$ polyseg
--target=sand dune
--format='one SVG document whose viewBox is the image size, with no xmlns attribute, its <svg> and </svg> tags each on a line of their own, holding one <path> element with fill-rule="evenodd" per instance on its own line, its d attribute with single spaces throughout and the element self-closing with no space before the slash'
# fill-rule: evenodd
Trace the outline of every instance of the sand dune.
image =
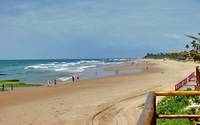
<svg viewBox="0 0 200 125">
<path fill-rule="evenodd" d="M 52 87 L 39 87 L 26 90 L 20 90 L 12 92 L 0 93 L 0 125 L 132 125 L 136 124 L 138 118 L 142 109 L 138 106 L 145 102 L 147 92 L 154 90 L 174 89 L 174 84 L 178 82 L 195 70 L 196 64 L 188 62 L 183 62 L 155 60 L 147 60 L 150 65 L 148 69 L 141 67 L 145 71 L 139 73 L 127 74 L 90 80 L 85 80 L 77 82 L 74 84 L 60 85 Z M 125 66 L 127 67 L 113 67 L 112 70 L 132 69 L 137 67 Z"/>
</svg>

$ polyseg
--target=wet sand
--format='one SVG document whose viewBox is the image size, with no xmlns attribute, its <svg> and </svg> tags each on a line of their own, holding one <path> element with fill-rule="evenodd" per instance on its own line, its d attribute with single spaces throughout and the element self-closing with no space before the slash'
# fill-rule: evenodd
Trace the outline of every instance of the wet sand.
<svg viewBox="0 0 200 125">
<path fill-rule="evenodd" d="M 49 87 L 37 87 L 25 90 L 19 90 L 12 92 L 0 93 L 0 125 L 123 125 L 135 125 L 142 110 L 139 106 L 144 103 L 148 92 L 153 90 L 174 89 L 174 85 L 195 70 L 196 64 L 189 62 L 183 62 L 156 60 L 147 60 L 149 65 L 147 71 L 145 66 L 143 67 L 128 66 L 114 67 L 109 70 L 113 70 L 143 69 L 144 72 L 133 73 L 129 74 L 124 74 L 116 76 L 101 78 L 90 80 L 83 80 L 72 84 L 60 85 Z"/>
</svg>

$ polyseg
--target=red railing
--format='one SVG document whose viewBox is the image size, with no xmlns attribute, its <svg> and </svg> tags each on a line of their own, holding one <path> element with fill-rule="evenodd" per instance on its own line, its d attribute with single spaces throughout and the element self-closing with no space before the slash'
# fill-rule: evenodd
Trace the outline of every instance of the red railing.
<svg viewBox="0 0 200 125">
<path fill-rule="evenodd" d="M 195 72 L 192 73 L 186 78 L 177 84 L 175 86 L 175 91 L 179 90 L 179 89 L 185 85 L 194 77 L 195 77 Z"/>
</svg>

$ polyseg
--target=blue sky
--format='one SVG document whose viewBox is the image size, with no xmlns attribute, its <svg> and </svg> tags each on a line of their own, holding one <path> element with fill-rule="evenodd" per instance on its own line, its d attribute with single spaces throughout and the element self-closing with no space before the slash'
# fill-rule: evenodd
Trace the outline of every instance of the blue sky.
<svg viewBox="0 0 200 125">
<path fill-rule="evenodd" d="M 139 57 L 143 56 L 148 52 L 162 52 L 179 50 L 183 50 L 186 43 L 189 43 L 190 39 L 186 38 L 183 34 L 190 34 L 194 35 L 199 32 L 200 12 L 200 0 L 1 0 L 0 9 L 0 59 L 14 59 L 47 58 L 94 58 L 117 57 Z"/>
</svg>

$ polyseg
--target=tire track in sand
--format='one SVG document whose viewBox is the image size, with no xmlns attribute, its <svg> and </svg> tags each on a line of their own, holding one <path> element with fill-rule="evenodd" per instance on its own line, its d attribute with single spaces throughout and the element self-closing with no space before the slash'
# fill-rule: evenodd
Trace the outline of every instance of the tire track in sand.
<svg viewBox="0 0 200 125">
<path fill-rule="evenodd" d="M 132 124 L 133 125 L 134 120 L 132 115 L 135 109 L 133 107 L 133 103 L 135 98 L 145 95 L 150 91 L 152 91 L 161 87 L 161 85 L 157 86 L 152 88 L 150 88 L 143 90 L 138 90 L 131 94 L 133 96 L 130 96 L 126 98 L 120 100 L 107 105 L 99 111 L 93 115 L 89 120 L 88 118 L 87 125 L 128 125 Z"/>
</svg>

